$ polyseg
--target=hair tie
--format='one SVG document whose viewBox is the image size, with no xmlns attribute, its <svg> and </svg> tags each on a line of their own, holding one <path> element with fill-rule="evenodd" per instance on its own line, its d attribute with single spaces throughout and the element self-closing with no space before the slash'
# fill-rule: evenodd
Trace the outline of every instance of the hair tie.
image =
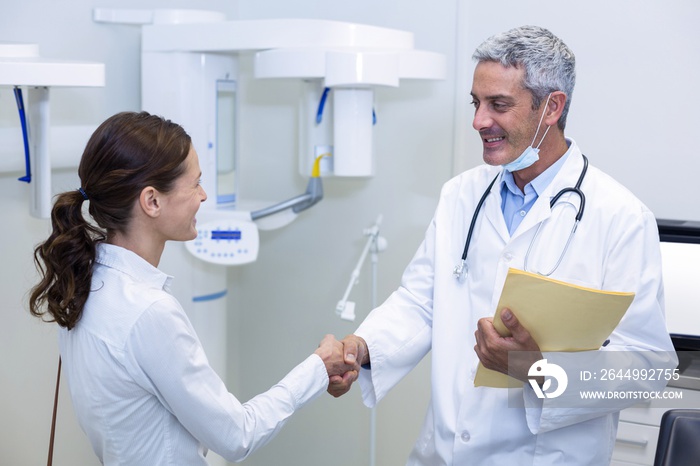
<svg viewBox="0 0 700 466">
<path fill-rule="evenodd" d="M 81 187 L 80 186 L 77 190 L 82 196 L 85 201 L 89 200 L 89 198 L 87 194 L 83 188 Z"/>
</svg>

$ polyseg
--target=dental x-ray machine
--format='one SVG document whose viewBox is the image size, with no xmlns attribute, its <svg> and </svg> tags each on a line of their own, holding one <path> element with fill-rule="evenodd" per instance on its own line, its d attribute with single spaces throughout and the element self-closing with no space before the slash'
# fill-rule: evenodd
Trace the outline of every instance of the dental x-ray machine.
<svg viewBox="0 0 700 466">
<path fill-rule="evenodd" d="M 445 79 L 446 61 L 443 55 L 414 49 L 412 33 L 365 25 L 323 20 L 285 19 L 228 21 L 222 13 L 196 10 L 129 10 L 95 9 L 93 17 L 96 22 L 142 25 L 142 108 L 181 124 L 191 136 L 203 170 L 202 183 L 209 197 L 198 213 L 199 237 L 184 248 L 169 244 L 161 263 L 164 270 L 177 270 L 178 284 L 176 295 L 192 320 L 214 368 L 225 378 L 227 273 L 221 265 L 242 264 L 256 260 L 259 245 L 258 230 L 262 218 L 290 209 L 298 212 L 313 205 L 322 197 L 321 176 L 372 176 L 373 86 L 398 86 L 400 78 Z M 250 211 L 243 211 L 236 190 L 237 124 L 238 118 L 238 54 L 242 51 L 255 51 L 254 74 L 255 78 L 293 78 L 305 80 L 301 108 L 300 169 L 305 176 L 313 174 L 304 194 L 272 206 Z"/>
</svg>

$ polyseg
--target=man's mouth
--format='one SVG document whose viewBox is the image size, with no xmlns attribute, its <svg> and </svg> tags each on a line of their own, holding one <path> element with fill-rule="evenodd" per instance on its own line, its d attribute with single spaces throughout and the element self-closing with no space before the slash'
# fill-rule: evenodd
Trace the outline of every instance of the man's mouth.
<svg viewBox="0 0 700 466">
<path fill-rule="evenodd" d="M 506 138 L 502 137 L 493 137 L 491 138 L 484 138 L 484 141 L 488 143 L 498 142 Z"/>
</svg>

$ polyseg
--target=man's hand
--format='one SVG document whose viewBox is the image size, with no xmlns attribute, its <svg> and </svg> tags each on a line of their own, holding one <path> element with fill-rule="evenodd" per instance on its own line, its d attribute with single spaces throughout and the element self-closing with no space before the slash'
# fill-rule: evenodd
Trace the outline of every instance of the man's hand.
<svg viewBox="0 0 700 466">
<path fill-rule="evenodd" d="M 328 389 L 328 393 L 335 397 L 340 397 L 349 391 L 352 385 L 358 378 L 360 366 L 369 363 L 369 354 L 366 342 L 360 337 L 352 334 L 347 336 L 342 340 L 344 361 L 345 365 L 352 365 L 355 369 L 339 375 L 335 375 L 330 377 Z"/>
<path fill-rule="evenodd" d="M 327 334 L 323 339 L 315 352 L 323 361 L 327 371 L 330 380 L 339 377 L 342 379 L 347 375 L 350 379 L 353 373 L 355 374 L 353 380 L 357 378 L 357 374 L 360 366 L 353 361 L 347 362 L 343 344 L 336 339 L 332 334 Z"/>
<path fill-rule="evenodd" d="M 539 347 L 528 332 L 519 322 L 509 309 L 502 309 L 501 318 L 505 326 L 512 334 L 508 337 L 502 337 L 495 329 L 492 318 L 483 318 L 479 320 L 475 334 L 476 342 L 474 349 L 484 367 L 509 375 L 524 382 L 528 381 L 528 371 L 531 365 L 542 357 Z M 519 357 L 512 357 L 509 366 L 508 352 L 512 351 L 525 352 Z"/>
</svg>

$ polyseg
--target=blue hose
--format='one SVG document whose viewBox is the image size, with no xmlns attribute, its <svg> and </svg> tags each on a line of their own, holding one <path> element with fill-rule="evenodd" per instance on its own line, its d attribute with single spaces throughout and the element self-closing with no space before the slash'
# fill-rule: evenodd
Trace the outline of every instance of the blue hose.
<svg viewBox="0 0 700 466">
<path fill-rule="evenodd" d="M 18 87 L 14 87 L 14 94 L 16 99 L 19 115 L 23 136 L 25 156 L 25 164 L 26 172 L 25 176 L 18 178 L 19 181 L 30 183 L 31 181 L 31 171 L 30 156 L 28 136 L 26 117 L 22 94 L 22 90 Z"/>
</svg>

